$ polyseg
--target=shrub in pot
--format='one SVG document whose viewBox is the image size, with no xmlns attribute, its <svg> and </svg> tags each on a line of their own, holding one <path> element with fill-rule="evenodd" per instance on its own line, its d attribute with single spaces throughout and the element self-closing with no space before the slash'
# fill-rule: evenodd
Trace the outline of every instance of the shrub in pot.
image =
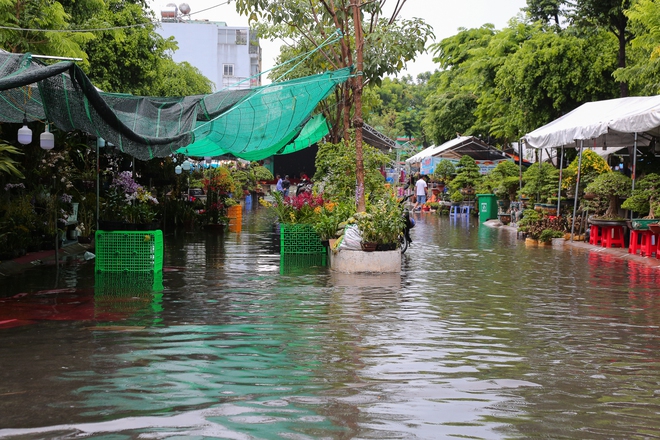
<svg viewBox="0 0 660 440">
<path fill-rule="evenodd" d="M 620 206 L 620 200 L 630 196 L 632 185 L 632 180 L 623 174 L 610 171 L 598 175 L 585 189 L 585 193 L 589 193 L 593 194 L 598 198 L 604 199 L 607 203 L 607 207 L 605 213 L 597 213 L 596 217 L 602 219 L 619 219 L 618 211 Z"/>
<path fill-rule="evenodd" d="M 644 218 L 651 219 L 657 218 L 660 214 L 660 175 L 655 173 L 650 173 L 637 181 L 636 187 L 628 198 L 622 203 L 622 208 L 630 210 Z"/>
</svg>

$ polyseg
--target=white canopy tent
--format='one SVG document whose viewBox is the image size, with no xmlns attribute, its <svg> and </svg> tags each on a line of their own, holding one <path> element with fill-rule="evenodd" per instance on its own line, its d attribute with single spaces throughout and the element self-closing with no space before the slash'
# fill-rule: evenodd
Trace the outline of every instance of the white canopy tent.
<svg viewBox="0 0 660 440">
<path fill-rule="evenodd" d="M 405 161 L 409 164 L 418 163 L 429 157 L 440 157 L 458 159 L 463 155 L 466 154 L 476 159 L 491 160 L 504 159 L 508 158 L 502 151 L 495 148 L 478 138 L 473 136 L 459 136 L 438 146 L 431 146 L 419 152 Z"/>
<path fill-rule="evenodd" d="M 527 134 L 523 138 L 527 146 L 538 149 L 555 148 L 566 146 L 575 146 L 575 141 L 589 141 L 588 146 L 612 148 L 633 146 L 637 134 L 645 133 L 650 135 L 637 139 L 637 145 L 648 145 L 651 136 L 660 136 L 660 95 L 651 97 L 631 97 L 586 103 L 565 115 Z"/>
<path fill-rule="evenodd" d="M 634 189 L 637 146 L 648 146 L 654 137 L 660 137 L 660 95 L 649 97 L 629 97 L 586 103 L 565 115 L 525 135 L 522 139 L 528 147 L 539 149 L 560 148 L 567 146 L 579 148 L 578 171 L 573 216 L 575 217 L 577 206 L 577 189 L 580 179 L 580 166 L 584 147 L 592 147 L 606 152 L 610 151 L 615 152 L 626 147 L 633 147 L 632 176 Z"/>
</svg>

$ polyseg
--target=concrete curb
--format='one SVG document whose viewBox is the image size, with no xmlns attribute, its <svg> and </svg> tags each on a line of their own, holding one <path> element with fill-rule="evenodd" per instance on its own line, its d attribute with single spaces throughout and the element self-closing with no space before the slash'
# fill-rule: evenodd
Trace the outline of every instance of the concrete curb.
<svg viewBox="0 0 660 440">
<path fill-rule="evenodd" d="M 15 259 L 0 262 L 0 277 L 11 275 L 36 266 L 48 264 L 55 264 L 55 250 L 37 252 L 29 253 L 24 256 Z M 84 254 L 88 250 L 93 249 L 93 245 L 87 244 L 74 243 L 59 249 L 59 260 L 67 257 Z"/>
<path fill-rule="evenodd" d="M 553 241 L 553 246 L 549 247 L 560 251 L 570 248 L 592 253 L 612 255 L 612 256 L 623 261 L 628 261 L 653 267 L 660 269 L 660 259 L 653 257 L 645 257 L 640 255 L 628 253 L 628 248 L 606 248 L 589 244 L 588 242 L 564 240 L 563 246 L 555 246 Z M 503 229 L 517 235 L 517 227 L 503 224 L 497 220 L 488 220 L 482 224 L 488 227 Z"/>
</svg>

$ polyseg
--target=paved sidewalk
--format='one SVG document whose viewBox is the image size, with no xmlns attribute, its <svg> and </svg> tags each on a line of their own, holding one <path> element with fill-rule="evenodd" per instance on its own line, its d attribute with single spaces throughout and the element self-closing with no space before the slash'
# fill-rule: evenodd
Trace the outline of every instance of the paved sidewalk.
<svg viewBox="0 0 660 440">
<path fill-rule="evenodd" d="M 47 264 L 54 264 L 55 260 L 55 250 L 50 250 L 28 253 L 21 257 L 12 260 L 0 261 L 0 277 L 9 275 L 38 265 Z M 73 244 L 65 246 L 59 250 L 59 258 L 60 260 L 69 256 L 83 254 L 87 251 L 93 248 L 91 244 L 87 244 L 73 243 Z"/>
<path fill-rule="evenodd" d="M 623 261 L 629 261 L 655 267 L 660 269 L 660 259 L 653 257 L 645 257 L 638 254 L 633 255 L 628 253 L 628 248 L 606 248 L 589 244 L 589 242 L 564 240 L 563 242 L 563 246 L 553 246 L 554 249 L 561 250 L 568 247 L 585 251 L 586 252 L 604 254 L 610 255 Z M 484 222 L 485 226 L 504 229 L 515 234 L 517 233 L 517 227 L 506 225 L 506 226 L 497 220 L 491 220 Z"/>
</svg>

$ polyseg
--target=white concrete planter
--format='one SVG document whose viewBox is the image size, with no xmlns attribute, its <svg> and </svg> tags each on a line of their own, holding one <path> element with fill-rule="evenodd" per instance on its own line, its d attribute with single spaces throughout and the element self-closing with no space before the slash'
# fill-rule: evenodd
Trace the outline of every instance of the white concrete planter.
<svg viewBox="0 0 660 440">
<path fill-rule="evenodd" d="M 347 250 L 341 250 L 335 254 L 332 250 L 329 253 L 330 267 L 332 271 L 347 273 L 396 273 L 401 272 L 401 257 L 400 248 L 392 251 L 380 251 L 370 252 Z"/>
<path fill-rule="evenodd" d="M 552 241 L 552 247 L 555 248 L 562 248 L 564 245 L 566 240 L 562 237 L 563 238 L 553 238 Z"/>
</svg>

